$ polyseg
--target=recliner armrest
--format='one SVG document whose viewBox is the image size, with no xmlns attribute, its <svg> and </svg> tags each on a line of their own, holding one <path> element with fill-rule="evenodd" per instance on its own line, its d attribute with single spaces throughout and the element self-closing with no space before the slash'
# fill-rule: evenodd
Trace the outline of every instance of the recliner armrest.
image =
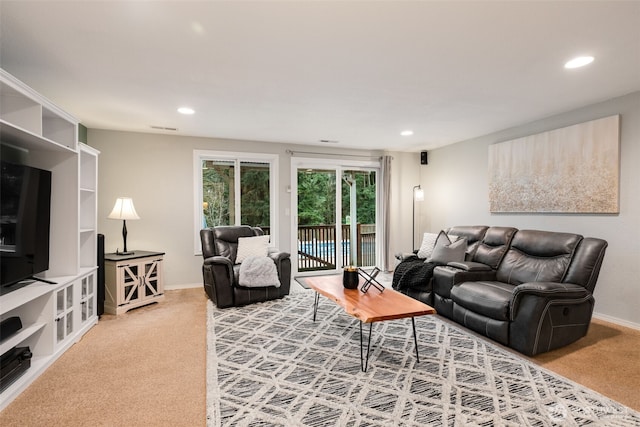
<svg viewBox="0 0 640 427">
<path fill-rule="evenodd" d="M 216 275 L 219 277 L 224 274 L 226 277 L 227 286 L 231 286 L 235 284 L 233 264 L 229 258 L 222 256 L 211 256 L 213 257 L 206 258 L 203 262 L 203 269 L 208 269 L 212 271 L 214 281 L 218 282 L 219 287 L 223 285 L 221 280 L 215 280 Z M 214 270 L 218 272 L 216 274 L 214 271 Z"/>
<path fill-rule="evenodd" d="M 569 300 L 586 298 L 591 296 L 590 292 L 582 286 L 570 283 L 548 282 L 530 282 L 523 283 L 515 287 L 510 305 L 510 316 L 512 321 L 515 319 L 519 305 L 523 298 L 527 296 L 532 296 L 554 300 L 560 300 L 564 299 Z"/>
<path fill-rule="evenodd" d="M 448 266 L 460 269 L 466 271 L 491 271 L 492 269 L 490 266 L 482 263 L 469 261 L 464 261 L 462 262 L 450 262 L 446 265 Z"/>
<path fill-rule="evenodd" d="M 285 259 L 290 258 L 290 253 L 279 251 L 278 249 L 274 248 L 269 248 L 268 255 L 271 259 L 272 259 L 277 263 Z"/>
<path fill-rule="evenodd" d="M 225 265 L 232 269 L 233 265 L 229 258 L 222 256 L 211 256 L 213 257 L 205 258 L 202 264 L 207 265 Z"/>
</svg>

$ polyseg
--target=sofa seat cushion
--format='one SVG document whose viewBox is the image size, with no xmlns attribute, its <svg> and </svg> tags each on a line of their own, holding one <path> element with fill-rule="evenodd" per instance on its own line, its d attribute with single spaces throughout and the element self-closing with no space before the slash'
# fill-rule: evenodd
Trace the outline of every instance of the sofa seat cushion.
<svg viewBox="0 0 640 427">
<path fill-rule="evenodd" d="M 453 286 L 451 290 L 451 299 L 457 304 L 471 311 L 493 319 L 509 321 L 509 308 L 515 286 L 507 283 L 495 281 L 477 281 L 475 282 L 464 282 Z"/>
</svg>

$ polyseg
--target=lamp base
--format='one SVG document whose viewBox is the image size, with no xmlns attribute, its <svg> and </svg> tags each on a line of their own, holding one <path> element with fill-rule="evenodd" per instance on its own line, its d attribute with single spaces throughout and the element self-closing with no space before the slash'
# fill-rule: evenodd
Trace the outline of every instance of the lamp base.
<svg viewBox="0 0 640 427">
<path fill-rule="evenodd" d="M 121 251 L 116 250 L 116 255 L 132 255 L 136 253 L 133 251 L 125 251 L 119 252 Z"/>
</svg>

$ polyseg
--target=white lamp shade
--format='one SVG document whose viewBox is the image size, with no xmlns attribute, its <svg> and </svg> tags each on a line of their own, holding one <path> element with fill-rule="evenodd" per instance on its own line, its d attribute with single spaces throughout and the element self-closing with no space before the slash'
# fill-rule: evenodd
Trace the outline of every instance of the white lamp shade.
<svg viewBox="0 0 640 427">
<path fill-rule="evenodd" d="M 420 188 L 419 188 L 415 190 L 415 192 L 414 197 L 415 201 L 424 201 L 424 190 L 423 190 Z"/>
<path fill-rule="evenodd" d="M 110 219 L 133 220 L 140 219 L 134 207 L 132 199 L 126 197 L 122 197 L 117 199 L 112 211 L 107 218 Z"/>
</svg>

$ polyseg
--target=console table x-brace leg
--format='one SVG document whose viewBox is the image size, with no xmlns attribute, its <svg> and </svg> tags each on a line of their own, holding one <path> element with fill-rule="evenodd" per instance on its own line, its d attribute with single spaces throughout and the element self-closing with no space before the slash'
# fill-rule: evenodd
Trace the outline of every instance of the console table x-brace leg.
<svg viewBox="0 0 640 427">
<path fill-rule="evenodd" d="M 362 327 L 363 322 L 359 322 L 360 339 L 361 367 L 362 371 L 366 373 L 368 366 L 368 362 L 369 358 L 371 341 L 372 329 L 373 322 L 369 323 L 370 327 L 367 343 L 366 357 L 364 353 L 363 332 Z M 416 356 L 417 363 L 419 363 L 419 355 L 415 324 L 415 321 L 413 317 L 411 317 L 413 333 Z"/>
</svg>

